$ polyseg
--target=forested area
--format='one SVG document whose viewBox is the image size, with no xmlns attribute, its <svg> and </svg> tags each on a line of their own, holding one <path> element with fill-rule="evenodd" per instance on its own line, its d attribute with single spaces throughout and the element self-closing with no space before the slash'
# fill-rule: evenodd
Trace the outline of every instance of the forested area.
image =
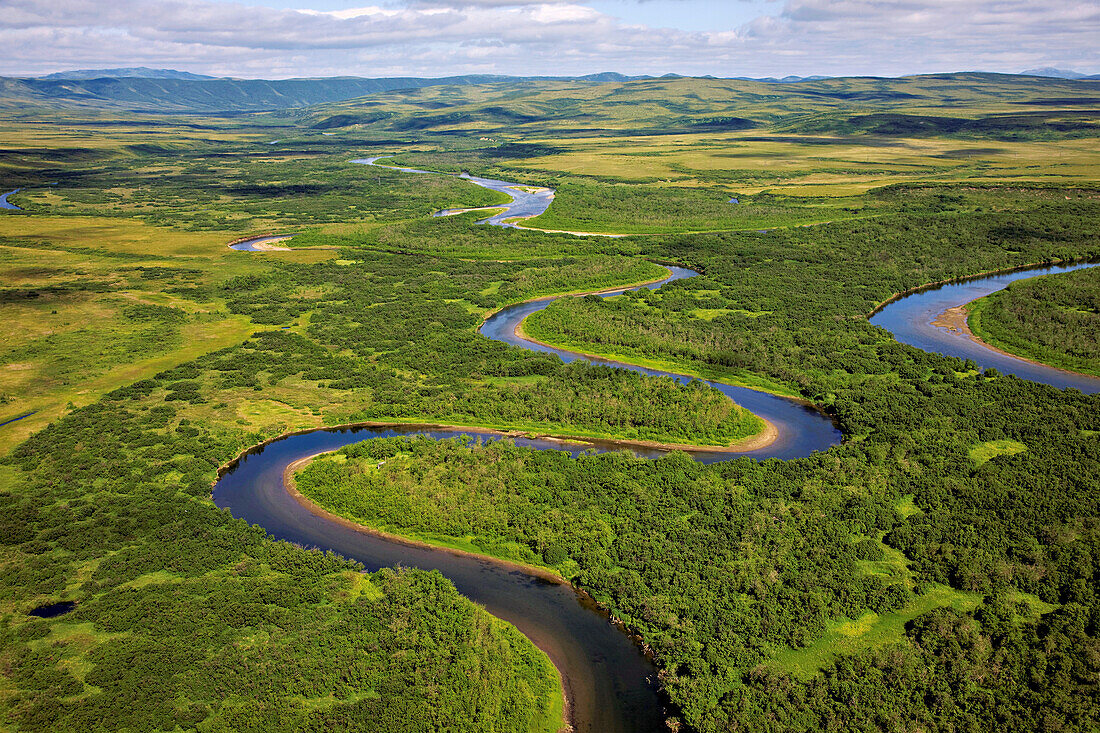
<svg viewBox="0 0 1100 733">
<path fill-rule="evenodd" d="M 6 682 L 5 724 L 31 730 L 172 730 L 178 726 L 216 730 L 441 730 L 453 727 L 484 731 L 553 729 L 558 680 L 547 660 L 519 633 L 476 608 L 438 574 L 403 570 L 361 575 L 361 566 L 335 556 L 266 540 L 264 531 L 232 518 L 207 501 L 213 469 L 257 437 L 212 421 L 190 420 L 150 382 L 122 390 L 34 436 L 5 461 L 5 474 L 15 486 L 0 495 L 4 561 L 2 598 L 27 610 L 38 600 L 62 595 L 77 601 L 75 611 L 51 620 L 5 615 L 0 626 Z"/>
<path fill-rule="evenodd" d="M 639 292 L 597 302 L 564 298 L 526 320 L 525 330 L 535 338 L 591 353 L 625 355 L 662 360 L 708 376 L 722 375 L 735 379 L 762 374 L 820 404 L 833 404 L 841 384 L 862 392 L 869 384 L 891 385 L 896 375 L 920 378 L 892 353 L 898 348 L 888 333 L 869 325 L 862 317 L 893 295 L 920 284 L 1036 262 L 1100 256 L 1097 204 L 1085 190 L 959 190 L 901 187 L 880 191 L 879 198 L 897 201 L 902 212 L 888 217 L 763 233 L 669 236 L 653 246 L 655 253 L 699 269 L 705 276 L 671 284 L 660 293 Z M 866 426 L 848 425 L 858 435 Z"/>
<path fill-rule="evenodd" d="M 666 270 L 651 264 L 617 257 L 549 260 L 525 263 L 478 263 L 397 255 L 374 255 L 353 265 L 279 265 L 267 277 L 247 276 L 228 281 L 222 291 L 230 309 L 260 323 L 285 324 L 312 313 L 305 333 L 328 350 L 292 334 L 267 334 L 256 357 L 238 355 L 220 361 L 228 375 L 217 383 L 260 390 L 294 373 L 324 389 L 356 389 L 357 395 L 337 421 L 402 420 L 550 431 L 576 435 L 724 445 L 759 431 L 760 422 L 709 387 L 680 388 L 670 379 L 652 379 L 630 372 L 580 363 L 565 365 L 555 356 L 526 354 L 476 334 L 484 314 L 495 306 L 558 290 L 599 289 L 613 284 L 659 278 Z M 267 350 L 284 352 L 293 360 L 282 369 L 269 366 Z M 330 348 L 358 358 L 337 357 Z"/>
<path fill-rule="evenodd" d="M 531 220 L 527 226 L 549 229 L 620 233 L 658 233 L 727 230 L 756 230 L 778 226 L 797 226 L 855 217 L 867 202 L 849 202 L 801 197 L 797 199 L 765 193 L 749 196 L 730 189 L 727 181 L 716 180 L 709 188 L 668 186 L 647 188 L 620 183 L 589 181 L 581 183 L 563 182 L 557 188 L 556 205 L 545 213 Z M 721 174 L 742 183 L 748 178 L 745 171 L 722 171 Z"/>
<path fill-rule="evenodd" d="M 968 323 L 973 333 L 988 343 L 1016 354 L 1058 367 L 1100 376 L 1100 270 L 1088 269 L 1054 276 L 1045 276 L 1012 283 L 1009 287 L 972 303 L 968 308 Z"/>
<path fill-rule="evenodd" d="M 517 545 L 528 549 L 518 559 L 551 565 L 572 578 L 636 629 L 657 652 L 664 681 L 688 725 L 699 730 L 929 727 L 944 730 L 979 729 L 994 718 L 1013 731 L 1060 722 L 1072 730 L 1098 725 L 1095 697 L 1097 504 L 1099 403 L 1096 398 L 975 370 L 975 365 L 902 346 L 863 318 L 877 304 L 912 285 L 1039 260 L 1097 255 L 1097 205 L 1079 192 L 992 190 L 918 189 L 882 192 L 882 198 L 903 197 L 906 212 L 884 219 L 781 232 L 668 238 L 653 245 L 654 255 L 696 266 L 704 276 L 610 299 L 565 298 L 529 318 L 527 330 L 538 338 L 589 351 L 662 360 L 699 373 L 758 374 L 831 408 L 850 439 L 845 445 L 801 461 L 756 463 L 742 460 L 704 467 L 674 455 L 652 463 L 613 455 L 576 460 L 501 446 L 473 449 L 424 441 L 381 443 L 344 450 L 355 461 L 310 467 L 302 477 L 314 497 L 341 513 L 394 532 L 467 538 L 487 552 L 507 555 Z M 817 644 L 846 619 L 866 624 L 849 653 L 840 655 Z M 977 462 L 974 453 L 1002 440 L 1025 450 Z"/>
<path fill-rule="evenodd" d="M 43 152 L 43 158 L 31 172 L 4 176 L 37 189 L 32 196 L 23 195 L 21 205 L 32 214 L 134 218 L 156 225 L 177 227 L 189 231 L 223 231 L 237 227 L 295 227 L 340 224 L 368 228 L 377 223 L 426 217 L 436 210 L 460 206 L 485 206 L 508 201 L 503 195 L 448 176 L 412 176 L 393 170 L 350 163 L 350 158 L 372 153 L 372 140 L 301 139 L 272 145 L 252 140 L 123 145 L 114 150 L 72 148 Z M 40 188 L 45 180 L 50 188 Z"/>
<path fill-rule="evenodd" d="M 18 730 L 548 730 L 556 726 L 558 679 L 546 656 L 512 628 L 487 616 L 437 574 L 400 569 L 368 574 L 344 559 L 277 542 L 211 504 L 215 471 L 245 448 L 289 430 L 368 421 L 443 423 L 555 434 L 724 444 L 758 430 L 758 422 L 716 391 L 506 347 L 475 332 L 488 311 L 528 298 L 656 279 L 662 262 L 694 267 L 702 276 L 610 299 L 564 298 L 527 321 L 532 336 L 578 349 L 673 364 L 682 372 L 760 384 L 813 401 L 833 414 L 846 434 L 842 446 L 794 461 L 739 459 L 704 467 L 679 452 L 651 462 L 620 453 L 574 458 L 497 443 L 472 448 L 456 442 L 377 440 L 343 450 L 344 460 L 319 460 L 300 476 L 302 490 L 342 514 L 399 533 L 470 538 L 483 551 L 553 568 L 587 591 L 651 646 L 683 730 L 1091 730 L 1100 727 L 1100 497 L 1100 398 L 1022 381 L 899 344 L 865 316 L 893 294 L 925 283 L 1033 262 L 1100 256 L 1100 207 L 1093 189 L 1050 185 L 899 185 L 877 190 L 858 203 L 875 217 L 808 227 L 628 238 L 577 238 L 473 226 L 473 216 L 428 219 L 434 207 L 486 203 L 468 183 L 346 165 L 354 140 L 298 142 L 276 163 L 267 147 L 242 164 L 243 141 L 205 147 L 130 151 L 138 161 L 43 162 L 37 180 L 60 179 L 57 191 L 30 194 L 27 216 L 99 214 L 207 231 L 349 223 L 305 232 L 297 244 L 337 247 L 336 252 L 244 253 L 196 269 L 197 254 L 173 251 L 150 266 L 134 245 L 6 237 L 0 247 L 61 253 L 93 248 L 163 278 L 163 301 L 249 322 L 252 336 L 130 382 L 89 406 L 71 409 L 0 461 L 0 724 Z M 142 302 L 118 309 L 135 334 L 179 340 L 172 307 Z M 605 205 L 606 221 L 625 221 L 640 197 L 624 196 Z M 72 600 L 75 610 L 50 620 L 27 615 L 37 605 Z M 133 290 L 129 278 L 103 276 L 104 291 Z M 767 215 L 801 223 L 778 203 Z"/>
</svg>

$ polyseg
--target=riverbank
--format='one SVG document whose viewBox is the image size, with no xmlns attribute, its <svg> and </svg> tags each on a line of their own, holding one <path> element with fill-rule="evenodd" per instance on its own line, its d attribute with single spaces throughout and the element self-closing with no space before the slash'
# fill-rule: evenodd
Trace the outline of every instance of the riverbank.
<svg viewBox="0 0 1100 733">
<path fill-rule="evenodd" d="M 515 336 L 545 347 L 565 351 L 587 358 L 618 361 L 650 369 L 675 373 L 705 381 L 719 382 L 723 384 L 752 390 L 780 397 L 808 407 L 816 407 L 812 402 L 803 398 L 797 393 L 791 390 L 784 390 L 762 380 L 758 381 L 745 380 L 715 371 L 710 373 L 694 369 L 680 363 L 664 361 L 633 355 L 626 355 L 609 352 L 582 351 L 575 345 L 564 345 L 551 343 L 537 338 L 524 329 L 522 323 L 517 326 Z"/>
<path fill-rule="evenodd" d="M 885 300 L 877 304 L 865 317 L 869 319 L 880 313 L 888 306 L 904 298 L 927 290 L 955 284 L 961 284 L 990 277 L 1015 273 L 1043 267 L 1069 266 L 1074 264 L 1095 262 L 1095 258 L 1085 256 L 1067 259 L 1052 259 L 1021 265 L 979 272 L 975 274 L 929 282 L 893 294 Z"/>
<path fill-rule="evenodd" d="M 778 427 L 765 417 L 745 410 L 763 425 L 757 433 L 734 441 L 724 446 L 701 446 L 645 441 L 636 441 L 635 445 L 663 450 L 672 450 L 738 453 L 756 451 L 767 447 L 776 442 L 780 435 Z M 539 340 L 529 335 L 523 328 L 524 321 L 519 321 L 513 331 L 516 337 L 551 349 L 562 349 L 562 347 Z M 622 357 L 587 353 L 578 351 L 572 351 L 578 356 L 585 358 L 606 358 L 625 359 Z M 684 376 L 697 376 L 686 372 Z M 739 404 L 737 409 L 744 409 Z"/>
<path fill-rule="evenodd" d="M 974 304 L 987 296 L 998 294 L 1013 283 L 1049 274 L 1065 273 L 1094 268 L 1098 263 L 1094 258 L 1081 259 L 1005 269 L 996 274 L 986 274 L 918 288 L 902 297 L 894 298 L 869 319 L 871 324 L 886 329 L 900 342 L 931 352 L 973 362 L 983 369 L 993 368 L 1001 373 L 1063 389 L 1073 388 L 1086 393 L 1100 393 L 1100 378 L 1087 373 L 1054 366 L 983 340 L 979 329 L 974 328 Z"/>
<path fill-rule="evenodd" d="M 967 304 L 947 309 L 931 322 L 933 326 L 939 327 L 964 337 L 976 344 L 999 354 L 1038 366 L 1050 368 L 1069 375 L 1096 377 L 1100 375 L 1092 373 L 1073 370 L 1031 358 L 995 345 L 985 338 L 980 337 L 973 329 L 971 321 L 976 316 L 975 307 L 982 299 L 978 299 Z"/>
<path fill-rule="evenodd" d="M 275 246 L 275 243 L 286 241 L 292 238 L 295 235 L 280 235 L 272 233 L 248 236 L 236 239 L 226 244 L 227 247 L 239 251 L 290 251 L 291 248 Z"/>
<path fill-rule="evenodd" d="M 493 563 L 509 571 L 518 571 L 551 583 L 573 587 L 578 593 L 583 593 L 557 572 L 547 568 L 513 561 L 486 554 L 472 552 L 439 541 L 433 542 L 393 533 L 356 522 L 329 511 L 299 491 L 294 475 L 306 468 L 317 458 L 332 451 L 323 451 L 289 463 L 283 471 L 282 484 L 287 493 L 301 506 L 313 515 L 351 530 L 408 546 L 445 552 L 458 557 L 464 557 Z M 540 645 L 532 639 L 533 643 L 549 658 L 557 673 L 560 701 L 553 701 L 554 706 L 560 705 L 562 725 L 558 729 L 560 733 L 567 733 L 573 730 L 576 724 L 574 716 L 575 698 L 567 679 L 562 662 L 555 658 L 554 650 Z"/>
<path fill-rule="evenodd" d="M 674 276 L 667 266 L 654 263 L 663 268 L 665 272 L 664 277 L 611 286 L 597 290 L 584 289 L 541 295 L 508 303 L 487 311 L 483 313 L 482 320 L 475 328 L 475 332 L 479 332 L 488 320 L 505 309 L 521 305 L 551 300 L 563 297 L 580 297 L 586 295 L 602 295 L 654 285 L 667 281 Z"/>
</svg>

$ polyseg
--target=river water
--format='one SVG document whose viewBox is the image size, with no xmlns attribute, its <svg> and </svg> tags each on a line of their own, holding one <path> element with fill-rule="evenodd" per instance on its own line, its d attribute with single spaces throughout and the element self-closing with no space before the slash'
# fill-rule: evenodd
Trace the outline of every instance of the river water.
<svg viewBox="0 0 1100 733">
<path fill-rule="evenodd" d="M 666 711 L 656 683 L 656 670 L 632 639 L 615 627 L 584 593 L 490 561 L 412 545 L 340 525 L 309 512 L 287 493 L 281 481 L 285 467 L 297 459 L 371 438 L 422 435 L 440 439 L 466 435 L 478 440 L 495 439 L 490 431 L 437 429 L 408 426 L 315 431 L 278 440 L 245 456 L 215 485 L 214 502 L 282 540 L 333 551 L 363 563 L 369 570 L 400 565 L 441 571 L 465 595 L 498 617 L 512 623 L 546 653 L 562 673 L 578 731 L 600 733 L 665 731 Z M 973 359 L 982 365 L 1025 376 L 1028 372 L 1000 355 L 957 338 L 930 323 L 945 310 L 997 290 L 1018 278 L 1072 268 L 1047 268 L 990 277 L 912 294 L 886 307 L 871 319 L 905 342 L 931 351 Z M 814 408 L 766 393 L 707 381 L 749 411 L 769 419 L 781 434 L 774 444 L 748 453 L 692 452 L 694 459 L 708 463 L 741 457 L 792 459 L 838 444 L 842 436 L 832 421 Z M 594 358 L 534 343 L 515 335 L 515 327 L 528 315 L 548 306 L 553 297 L 504 308 L 482 324 L 482 335 L 526 349 L 554 353 L 567 362 L 583 357 L 592 362 L 687 382 L 691 377 L 610 360 Z M 505 227 L 504 219 L 534 216 L 546 210 L 554 195 L 549 189 L 528 193 L 507 182 L 468 177 L 473 183 L 505 193 L 514 200 L 504 211 L 481 222 Z M 549 440 L 516 439 L 516 444 L 537 449 L 567 450 L 575 456 L 593 446 L 600 452 L 618 447 L 611 442 L 572 446 Z M 1066 385 L 1096 391 L 1097 386 L 1049 368 L 1039 369 L 1037 381 L 1068 380 Z M 697 274 L 690 270 L 671 266 L 669 279 L 642 287 L 653 288 Z M 635 454 L 653 459 L 665 451 L 640 448 Z M 268 237 L 236 244 L 234 248 L 247 249 Z M 375 165 L 377 157 L 353 161 Z M 600 294 L 609 298 L 625 290 Z M 430 173 L 400 167 L 405 172 Z"/>
<path fill-rule="evenodd" d="M 477 177 L 463 173 L 459 177 L 485 188 L 499 192 L 511 197 L 511 203 L 485 208 L 504 210 L 476 223 L 512 228 L 517 228 L 515 224 L 506 223 L 506 219 L 529 218 L 543 214 L 554 200 L 554 190 L 547 188 L 526 186 L 522 184 Z M 450 175 L 410 168 L 381 165 L 377 161 L 393 156 L 376 156 L 371 158 L 355 159 L 350 162 L 367 165 L 374 165 L 391 170 L 414 173 L 440 175 Z M 463 209 L 449 209 L 435 213 L 435 216 L 446 216 L 467 211 Z"/>
<path fill-rule="evenodd" d="M 244 519 L 265 528 L 273 537 L 307 546 L 330 550 L 363 563 L 369 570 L 399 566 L 439 570 L 466 596 L 495 616 L 509 622 L 547 653 L 566 681 L 566 691 L 575 712 L 577 730 L 595 733 L 664 731 L 664 708 L 658 692 L 655 669 L 629 637 L 619 631 L 591 600 L 568 585 L 553 583 L 490 561 L 410 545 L 355 530 L 312 514 L 288 494 L 282 484 L 283 469 L 297 459 L 371 438 L 421 434 L 440 439 L 466 435 L 490 439 L 491 433 L 477 431 L 435 430 L 404 426 L 350 430 L 322 430 L 279 440 L 247 456 L 218 482 L 213 495 L 215 504 Z M 563 449 L 563 445 L 554 441 L 517 439 L 516 444 L 543 449 Z M 589 446 L 576 446 L 568 450 L 575 455 Z"/>
<path fill-rule="evenodd" d="M 888 330 L 900 341 L 930 352 L 972 360 L 983 368 L 994 367 L 1000 372 L 1061 388 L 1074 388 L 1087 393 L 1100 393 L 1100 379 L 1030 362 L 998 352 L 972 340 L 969 336 L 932 324 L 944 311 L 960 306 L 1005 288 L 1012 282 L 1041 275 L 1094 267 L 1099 263 L 1079 263 L 1068 265 L 1041 266 L 934 287 L 916 292 L 889 304 L 871 318 L 870 322 Z"/>
<path fill-rule="evenodd" d="M 495 435 L 483 431 L 431 430 L 416 426 L 349 430 L 323 430 L 281 439 L 243 458 L 214 488 L 214 502 L 280 539 L 329 550 L 359 561 L 372 570 L 398 565 L 440 570 L 466 596 L 483 605 L 490 613 L 513 624 L 545 652 L 563 674 L 577 730 L 600 733 L 664 731 L 665 708 L 656 683 L 656 669 L 631 638 L 614 626 L 589 598 L 566 585 L 552 583 L 490 561 L 410 545 L 355 530 L 314 515 L 292 498 L 281 484 L 284 468 L 297 459 L 375 437 L 418 434 L 443 439 L 464 434 L 490 439 Z M 830 419 L 816 410 L 793 401 L 750 390 L 711 383 L 733 399 L 775 423 L 781 437 L 770 446 L 748 453 L 704 452 L 691 454 L 698 460 L 709 463 L 745 455 L 755 458 L 802 456 L 838 443 L 842 436 Z M 512 331 L 527 314 L 546 307 L 553 298 L 507 307 L 488 319 L 481 330 L 487 337 L 535 350 L 554 352 L 569 362 L 581 356 L 518 339 Z M 615 443 L 598 441 L 572 446 L 553 440 L 516 439 L 517 444 L 538 449 L 567 450 L 574 455 L 591 448 L 601 452 L 620 448 Z M 688 377 L 606 360 L 591 360 L 686 382 Z M 669 282 L 697 275 L 694 271 L 671 266 L 669 279 L 642 287 L 655 288 Z M 668 451 L 641 448 L 634 453 L 653 458 Z M 625 289 L 602 294 L 607 297 L 624 293 Z"/>
<path fill-rule="evenodd" d="M 17 210 L 22 210 L 21 207 L 11 203 L 8 199 L 8 197 L 17 193 L 23 189 L 18 188 L 16 189 L 0 195 L 0 209 Z"/>
<path fill-rule="evenodd" d="M 701 380 L 751 412 L 772 422 L 780 434 L 774 443 L 756 450 L 741 453 L 693 451 L 692 456 L 700 462 L 711 463 L 746 456 L 762 460 L 768 458 L 790 459 L 807 456 L 813 452 L 825 450 L 841 441 L 842 434 L 831 419 L 815 408 L 793 400 L 746 388 L 705 380 Z M 515 334 L 515 328 L 530 314 L 546 308 L 555 298 L 548 298 L 520 304 L 503 309 L 486 320 L 479 332 L 490 338 L 530 350 L 556 354 L 567 363 L 579 359 L 594 363 L 625 369 L 653 376 L 667 376 L 683 384 L 692 381 L 692 376 L 643 367 L 619 361 L 587 356 L 530 341 Z M 695 271 L 681 267 L 667 266 L 672 274 L 668 279 L 641 287 L 655 289 L 667 283 L 697 276 Z M 654 457 L 665 453 L 657 450 L 645 451 L 635 449 L 635 454 Z M 613 297 L 636 287 L 602 293 L 601 297 Z"/>
<path fill-rule="evenodd" d="M 279 241 L 287 239 L 289 235 L 267 235 L 251 238 L 228 245 L 232 249 L 242 251 L 260 252 L 265 251 L 256 247 L 256 245 L 275 241 Z"/>
</svg>

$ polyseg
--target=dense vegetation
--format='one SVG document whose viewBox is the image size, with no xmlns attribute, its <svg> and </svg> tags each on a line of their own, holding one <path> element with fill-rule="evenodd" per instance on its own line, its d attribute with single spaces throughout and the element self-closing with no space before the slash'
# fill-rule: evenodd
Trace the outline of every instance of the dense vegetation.
<svg viewBox="0 0 1100 733">
<path fill-rule="evenodd" d="M 973 303 L 969 308 L 968 325 L 979 338 L 999 348 L 1058 367 L 1100 376 L 1100 271 L 1090 269 L 1057 275 L 1041 277 L 1015 282 L 1005 289 Z"/>
<path fill-rule="evenodd" d="M 42 413 L 1 428 L 9 452 L 0 469 L 0 727 L 16 729 L 193 730 L 545 730 L 553 726 L 558 682 L 546 658 L 512 628 L 486 617 L 438 575 L 404 570 L 365 574 L 345 560 L 277 542 L 212 506 L 214 470 L 245 447 L 287 431 L 363 420 L 450 423 L 537 432 L 692 442 L 729 441 L 756 428 L 755 421 L 716 392 L 509 348 L 475 333 L 487 311 L 528 297 L 654 279 L 660 261 L 695 267 L 703 276 L 615 299 L 564 298 L 528 322 L 539 338 L 801 395 L 834 413 L 848 440 L 803 460 L 698 464 L 678 452 L 653 462 L 618 454 L 577 458 L 496 444 L 375 440 L 313 464 L 299 484 L 332 508 L 391 531 L 469 541 L 485 551 L 552 567 L 586 589 L 652 646 L 683 727 L 695 730 L 1091 730 L 1100 727 L 1100 505 L 1100 398 L 1029 383 L 898 344 L 865 316 L 893 293 L 927 282 L 1041 260 L 1100 256 L 1095 141 L 1087 129 L 1047 130 L 1030 116 L 1006 133 L 875 127 L 860 116 L 884 112 L 940 119 L 949 96 L 959 117 L 986 119 L 1007 103 L 1053 111 L 1092 104 L 1093 85 L 964 74 L 901 80 L 837 80 L 776 88 L 724 80 L 667 80 L 609 85 L 548 82 L 517 97 L 506 83 L 378 95 L 392 116 L 368 121 L 362 102 L 257 118 L 67 119 L 45 143 L 41 125 L 0 120 L 0 172 L 27 211 L 0 214 L 5 418 L 48 404 Z M 561 188 L 551 215 L 605 229 L 636 223 L 671 236 L 587 238 L 475 227 L 472 215 L 430 220 L 432 209 L 492 203 L 490 195 L 462 181 L 348 165 L 349 158 L 399 151 L 423 168 L 504 175 Z M 302 231 L 295 244 L 339 248 L 263 254 L 229 252 L 228 240 L 263 230 Z M 47 620 L 27 615 L 37 604 L 74 600 L 73 612 Z M 534 129 L 543 143 L 517 142 Z"/>
<path fill-rule="evenodd" d="M 1096 254 L 1098 207 L 1084 194 L 986 190 L 950 194 L 934 189 L 883 193 L 903 198 L 910 212 L 882 220 L 782 232 L 668 239 L 654 249 L 704 270 L 706 276 L 611 300 L 563 299 L 528 320 L 537 336 L 581 348 L 665 360 L 696 372 L 759 373 L 832 407 L 853 442 L 826 455 L 789 463 L 737 461 L 706 468 L 675 456 L 653 463 L 612 456 L 576 460 L 496 446 L 474 450 L 419 441 L 346 448 L 347 464 L 318 464 L 303 476 L 317 499 L 349 516 L 396 531 L 467 539 L 485 550 L 550 564 L 570 576 L 632 625 L 658 650 L 666 684 L 691 726 L 707 731 L 736 727 L 809 730 L 873 719 L 879 724 L 979 726 L 999 709 L 1012 728 L 1029 729 L 1036 718 L 1066 716 L 1076 728 L 1096 725 L 1087 656 L 1048 657 L 1071 676 L 1035 682 L 1028 667 L 1058 642 L 1095 649 L 1094 562 L 1097 461 L 1098 400 L 1013 379 L 978 375 L 971 365 L 901 346 L 861 317 L 877 303 L 911 284 L 1038 259 Z M 1023 689 L 1034 690 L 1028 705 L 1011 707 Z M 372 470 L 377 458 L 396 453 L 404 457 Z M 947 681 L 960 673 L 975 681 L 965 688 Z M 818 644 L 835 635 L 848 636 L 848 644 Z M 1024 450 L 996 450 L 1002 440 Z M 913 619 L 937 607 L 956 609 Z M 994 200 L 1000 212 L 980 212 Z"/>
<path fill-rule="evenodd" d="M 841 385 L 862 391 L 869 383 L 891 384 L 895 368 L 904 376 L 914 376 L 887 354 L 896 347 L 890 335 L 867 324 L 862 317 L 878 304 L 915 283 L 929 282 L 1036 261 L 1100 254 L 1097 205 L 1087 191 L 1002 191 L 993 189 L 961 192 L 903 187 L 878 194 L 911 210 L 888 217 L 773 232 L 666 238 L 653 246 L 662 256 L 677 259 L 702 271 L 705 276 L 675 283 L 657 293 L 638 292 L 607 300 L 562 299 L 525 321 L 525 330 L 538 339 L 590 353 L 631 356 L 676 365 L 693 373 L 749 381 L 756 375 L 768 377 L 778 386 L 792 387 L 819 403 L 832 404 Z M 857 435 L 867 431 L 863 419 L 847 426 Z M 842 416 L 856 407 L 837 407 Z"/>
<path fill-rule="evenodd" d="M 760 195 L 749 197 L 718 188 L 642 187 L 619 184 L 589 183 L 563 183 L 558 187 L 554 206 L 547 212 L 531 220 L 525 226 L 555 230 L 625 233 L 648 233 L 704 231 L 725 229 L 754 230 L 780 225 L 793 226 L 851 217 L 856 209 L 837 206 L 835 202 L 798 200 L 793 201 L 783 197 Z"/>
<path fill-rule="evenodd" d="M 1083 484 L 1068 498 L 1058 489 L 1043 492 L 1041 512 L 1009 497 L 1035 464 L 1052 469 L 1068 447 L 1078 458 L 1095 451 L 1095 439 L 1076 438 L 1057 444 L 1047 459 L 995 460 L 983 471 L 972 470 L 963 455 L 932 455 L 912 445 L 903 458 L 879 460 L 888 442 L 876 440 L 829 454 L 791 463 L 739 461 L 704 467 L 677 453 L 653 462 L 613 454 L 572 460 L 566 454 L 519 449 L 501 442 L 471 449 L 455 441 L 377 440 L 343 449 L 332 459 L 316 461 L 298 477 L 298 488 L 332 510 L 371 525 L 416 536 L 460 538 L 489 553 L 552 566 L 574 579 L 638 630 L 657 651 L 665 682 L 689 722 L 698 729 L 815 730 L 831 727 L 913 725 L 977 728 L 996 714 L 1021 731 L 1046 718 L 1065 720 L 1069 729 L 1088 729 L 1099 721 L 1091 696 L 1097 619 L 1086 589 L 1096 568 L 1080 564 L 1083 538 L 1049 540 L 1053 518 L 1084 502 L 1095 509 L 1095 499 Z M 980 380 L 976 388 L 939 389 L 934 404 L 971 440 L 987 429 L 981 420 L 966 422 L 970 400 L 1028 398 L 1031 386 L 1006 380 Z M 1096 408 L 1080 400 L 1077 407 L 1063 404 L 1026 425 L 1030 445 L 1040 445 L 1067 427 L 1097 420 Z M 867 638 L 850 658 L 813 644 L 842 617 L 857 619 Z M 811 677 L 806 688 L 791 679 L 793 665 L 775 652 L 788 647 L 809 652 Z M 1004 556 L 1005 548 L 1048 538 L 1040 557 Z M 1011 521 L 1008 527 L 979 508 L 994 495 Z M 898 514 L 908 491 L 916 491 L 918 510 L 907 517 Z M 1049 672 L 1030 669 L 1047 649 L 1060 649 L 1048 658 Z M 955 604 L 970 612 L 936 611 L 901 627 L 920 613 Z M 970 487 L 956 500 L 944 494 L 964 480 Z M 1094 478 L 1100 467 L 1093 456 L 1081 470 Z M 916 569 L 910 570 L 891 544 L 903 547 Z M 1049 432 L 1044 422 L 1060 414 L 1061 427 Z M 1065 603 L 1037 624 L 1038 613 Z M 947 475 L 929 475 L 934 464 Z"/>
<path fill-rule="evenodd" d="M 477 610 L 437 574 L 405 571 L 360 575 L 361 567 L 337 557 L 265 540 L 263 531 L 218 510 L 206 500 L 213 467 L 256 438 L 239 430 L 186 419 L 153 380 L 125 389 L 37 434 L 7 459 L 4 475 L 18 487 L 0 495 L 4 565 L 3 604 L 9 609 L 0 623 L 5 675 L 5 724 L 25 729 L 169 730 L 201 723 L 213 729 L 390 730 L 553 730 L 558 681 L 547 660 L 513 629 Z M 35 619 L 22 615 L 41 601 L 61 595 L 77 601 L 76 610 L 54 620 Z"/>
</svg>

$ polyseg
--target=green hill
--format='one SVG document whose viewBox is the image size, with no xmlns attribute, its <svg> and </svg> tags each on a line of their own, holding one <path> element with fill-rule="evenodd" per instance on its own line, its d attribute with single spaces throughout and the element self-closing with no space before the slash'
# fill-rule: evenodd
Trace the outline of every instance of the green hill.
<svg viewBox="0 0 1100 733">
<path fill-rule="evenodd" d="M 744 130 L 779 124 L 787 132 L 895 135 L 922 134 L 963 134 L 992 137 L 1039 131 L 1044 135 L 1093 129 L 1100 92 L 1100 82 L 979 73 L 919 75 L 895 79 L 865 77 L 835 78 L 791 83 L 709 78 L 668 78 L 597 83 L 577 80 L 511 79 L 475 85 L 441 84 L 418 89 L 321 104 L 303 113 L 318 128 L 361 126 L 403 133 L 474 130 L 484 133 L 551 133 L 577 136 L 627 132 L 689 133 Z"/>
</svg>

